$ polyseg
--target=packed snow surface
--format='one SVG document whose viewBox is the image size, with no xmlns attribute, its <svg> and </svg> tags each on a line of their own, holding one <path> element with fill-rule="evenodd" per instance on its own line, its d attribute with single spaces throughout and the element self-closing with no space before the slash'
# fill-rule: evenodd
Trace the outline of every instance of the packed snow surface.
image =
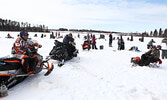
<svg viewBox="0 0 167 100">
<path fill-rule="evenodd" d="M 134 41 L 127 41 L 127 36 L 123 36 L 125 43 L 125 50 L 117 51 L 117 40 L 113 40 L 113 47 L 108 47 L 109 41 L 109 34 L 103 33 L 105 35 L 105 39 L 98 39 L 100 36 L 100 34 L 94 33 L 97 39 L 96 39 L 98 50 L 82 50 L 82 45 L 84 41 L 84 37 L 87 33 L 80 34 L 80 38 L 77 37 L 78 33 L 73 33 L 73 37 L 75 38 L 76 48 L 80 50 L 78 56 L 66 62 L 62 67 L 58 67 L 57 64 L 58 62 L 54 60 L 50 60 L 49 62 L 53 62 L 55 68 L 49 76 L 44 76 L 45 71 L 44 70 L 38 74 L 29 77 L 24 81 L 8 91 L 9 96 L 0 99 L 3 100 L 167 100 L 167 60 L 162 58 L 162 63 L 159 68 L 150 68 L 146 66 L 141 67 L 139 66 L 135 67 L 131 67 L 131 57 L 141 56 L 144 53 L 148 51 L 147 44 L 152 38 L 145 38 L 143 43 L 138 40 L 142 37 L 134 37 Z M 11 51 L 13 44 L 16 39 L 19 32 L 4 32 L 0 32 L 0 44 L 1 48 L 0 57 L 3 57 L 8 55 L 12 56 Z M 43 38 L 40 37 L 42 33 L 41 33 L 29 32 L 29 37 L 33 39 L 38 41 L 43 46 L 38 51 L 45 59 L 49 54 L 54 45 L 54 39 L 50 39 L 50 33 L 43 33 L 47 36 Z M 131 46 L 137 46 L 141 52 L 129 51 Z M 156 42 L 155 45 L 160 45 L 162 38 L 153 38 Z M 13 39 L 5 38 L 8 33 L 15 38 Z M 65 32 L 61 32 L 61 35 L 64 36 L 69 33 Z M 101 50 L 98 48 L 101 44 L 105 47 Z M 56 40 L 63 41 L 63 37 Z M 113 37 L 120 37 L 114 34 L 113 33 Z M 38 37 L 34 37 L 34 33 L 38 35 Z"/>
</svg>

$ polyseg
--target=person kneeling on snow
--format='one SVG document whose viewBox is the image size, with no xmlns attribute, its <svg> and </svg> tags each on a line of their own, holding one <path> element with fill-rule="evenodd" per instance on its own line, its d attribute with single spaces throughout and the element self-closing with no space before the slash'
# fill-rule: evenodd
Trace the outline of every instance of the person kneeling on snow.
<svg viewBox="0 0 167 100">
<path fill-rule="evenodd" d="M 129 50 L 129 51 L 133 51 L 134 50 L 136 52 L 141 52 L 140 49 L 139 51 L 137 46 L 132 46 Z"/>
<path fill-rule="evenodd" d="M 155 42 L 152 38 L 147 45 L 147 49 L 149 49 L 153 46 L 153 42 L 154 44 Z"/>
<path fill-rule="evenodd" d="M 70 33 L 64 37 L 63 42 L 66 46 L 69 58 L 71 58 L 76 55 L 72 54 L 76 51 L 76 49 L 74 45 L 75 45 L 74 38 L 73 38 L 71 33 Z"/>
<path fill-rule="evenodd" d="M 14 43 L 13 48 L 12 46 L 12 51 L 13 57 L 15 57 L 19 59 L 21 59 L 21 63 L 23 67 L 22 68 L 23 72 L 28 74 L 35 73 L 35 71 L 33 70 L 35 66 L 34 63 L 36 60 L 37 62 L 37 56 L 35 56 L 31 57 L 31 59 L 33 59 L 33 61 L 32 63 L 30 59 L 30 58 L 31 54 L 31 45 L 34 45 L 39 47 L 39 48 L 43 46 L 38 44 L 39 43 L 35 43 L 31 44 L 33 43 L 28 39 L 28 35 L 29 35 L 27 31 L 23 31 L 21 32 L 20 33 L 20 37 L 18 37 Z M 30 64 L 34 64 L 32 65 L 30 67 Z"/>
<path fill-rule="evenodd" d="M 152 46 L 151 50 L 150 50 L 142 55 L 141 58 L 141 60 L 139 64 L 141 66 L 146 66 L 150 64 L 150 62 L 154 62 L 158 61 L 160 56 L 160 51 L 155 47 L 157 46 Z"/>
</svg>

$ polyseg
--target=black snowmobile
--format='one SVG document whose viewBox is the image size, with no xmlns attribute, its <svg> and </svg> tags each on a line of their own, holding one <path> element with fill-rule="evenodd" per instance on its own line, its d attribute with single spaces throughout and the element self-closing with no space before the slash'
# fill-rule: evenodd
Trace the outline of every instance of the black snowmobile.
<svg viewBox="0 0 167 100">
<path fill-rule="evenodd" d="M 49 54 L 48 58 L 46 59 L 51 59 L 58 60 L 58 65 L 60 68 L 63 64 L 64 66 L 64 62 L 73 58 L 73 57 L 77 57 L 78 50 L 75 49 L 74 53 L 73 51 L 73 56 L 71 57 L 69 57 L 68 51 L 66 45 L 64 43 L 60 42 L 57 40 L 56 39 L 54 43 L 55 45 Z"/>
<path fill-rule="evenodd" d="M 34 69 L 35 73 L 28 73 L 28 74 L 23 72 L 22 69 L 21 60 L 17 58 L 12 57 L 8 58 L 0 58 L 0 97 L 4 97 L 8 95 L 7 92 L 7 90 L 11 88 L 21 82 L 29 76 L 36 74 L 40 72 L 44 69 L 48 70 L 47 71 L 45 74 L 45 76 L 49 75 L 53 69 L 53 62 L 50 67 L 49 64 L 48 60 L 50 59 L 43 60 L 43 56 L 41 56 L 41 55 L 37 53 L 38 47 L 33 46 L 30 48 L 34 50 L 31 52 L 31 56 L 35 55 L 34 54 L 38 56 L 38 65 L 36 64 Z"/>
</svg>

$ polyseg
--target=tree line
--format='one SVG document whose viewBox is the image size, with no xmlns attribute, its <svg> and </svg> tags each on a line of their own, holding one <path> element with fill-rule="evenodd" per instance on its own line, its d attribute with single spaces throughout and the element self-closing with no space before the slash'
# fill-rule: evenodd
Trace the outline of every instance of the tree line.
<svg viewBox="0 0 167 100">
<path fill-rule="evenodd" d="M 0 18 L 0 31 L 19 31 L 26 30 L 32 32 L 48 32 L 48 26 L 42 25 L 33 25 L 27 22 L 21 22 L 13 21 L 8 19 L 4 19 Z"/>
<path fill-rule="evenodd" d="M 110 33 L 110 31 L 105 31 L 99 30 L 95 30 L 89 29 L 91 30 L 87 29 L 70 29 L 64 28 L 60 28 L 58 29 L 51 29 L 51 31 L 67 31 L 80 32 L 85 32 L 92 33 L 90 32 L 101 33 Z"/>
<path fill-rule="evenodd" d="M 167 29 L 163 30 L 162 29 L 161 27 L 159 30 L 155 29 L 154 31 L 150 31 L 150 33 L 148 32 L 143 32 L 142 35 L 150 37 L 167 37 Z"/>
</svg>

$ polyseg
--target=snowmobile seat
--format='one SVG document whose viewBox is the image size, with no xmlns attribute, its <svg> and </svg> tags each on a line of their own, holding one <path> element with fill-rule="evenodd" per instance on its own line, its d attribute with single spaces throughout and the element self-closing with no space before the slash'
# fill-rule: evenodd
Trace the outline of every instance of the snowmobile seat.
<svg viewBox="0 0 167 100">
<path fill-rule="evenodd" d="M 22 65 L 21 64 L 21 60 L 17 58 L 7 58 L 5 59 L 0 59 L 0 71 L 12 70 L 19 69 Z"/>
</svg>

